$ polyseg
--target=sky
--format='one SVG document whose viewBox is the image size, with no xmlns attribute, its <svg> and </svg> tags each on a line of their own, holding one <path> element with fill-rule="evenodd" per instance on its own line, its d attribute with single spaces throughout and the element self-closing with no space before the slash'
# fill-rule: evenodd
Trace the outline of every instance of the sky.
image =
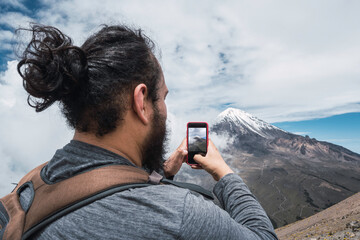
<svg viewBox="0 0 360 240">
<path fill-rule="evenodd" d="M 206 139 L 206 128 L 189 128 L 188 132 L 189 136 L 187 137 L 189 137 L 189 141 L 192 140 L 194 140 L 195 137 L 199 137 L 205 139 Z"/>
<path fill-rule="evenodd" d="M 140 28 L 157 43 L 156 55 L 162 66 L 169 93 L 166 101 L 168 108 L 168 124 L 171 131 L 169 150 L 175 148 L 186 134 L 186 122 L 191 121 L 205 121 L 211 123 L 219 113 L 229 107 L 238 108 L 288 131 L 341 145 L 360 154 L 360 27 L 360 1 L 353 0 L 341 1 L 328 0 L 280 1 L 250 0 L 196 1 L 154 0 L 150 1 L 92 0 L 85 1 L 79 0 L 0 0 L 0 161 L 3 166 L 0 171 L 0 196 L 11 188 L 3 182 L 16 182 L 26 172 L 45 161 L 50 160 L 56 150 L 66 144 L 73 135 L 73 131 L 67 127 L 56 105 L 41 113 L 37 113 L 25 103 L 27 97 L 16 69 L 18 60 L 13 51 L 20 39 L 13 35 L 17 27 L 26 27 L 32 22 L 55 26 L 73 39 L 75 45 L 80 46 L 89 35 L 99 30 L 101 24 L 124 24 L 136 28 Z"/>
</svg>

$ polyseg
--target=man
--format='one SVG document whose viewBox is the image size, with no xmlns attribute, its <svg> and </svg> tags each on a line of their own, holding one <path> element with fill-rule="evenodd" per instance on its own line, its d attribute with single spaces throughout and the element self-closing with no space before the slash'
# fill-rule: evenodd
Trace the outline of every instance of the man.
<svg viewBox="0 0 360 240">
<path fill-rule="evenodd" d="M 71 39 L 56 28 L 33 24 L 29 30 L 33 33 L 33 38 L 26 49 L 18 66 L 19 72 L 23 79 L 25 89 L 29 94 L 28 103 L 38 111 L 42 111 L 55 102 L 59 103 L 69 125 L 75 129 L 73 140 L 57 152 L 41 172 L 42 180 L 49 184 L 56 183 L 90 170 L 109 165 L 127 165 L 152 171 L 164 172 L 165 177 L 172 177 L 178 172 L 187 155 L 185 139 L 165 163 L 162 160 L 167 112 L 165 101 L 168 90 L 161 68 L 153 53 L 153 43 L 139 31 L 134 31 L 123 26 L 104 26 L 100 31 L 89 37 L 81 47 L 73 46 Z M 122 191 L 103 198 L 74 211 L 56 220 L 33 235 L 33 239 L 277 239 L 272 226 L 265 212 L 239 176 L 232 171 L 222 158 L 214 144 L 210 141 L 207 156 L 195 155 L 194 160 L 218 182 L 213 190 L 224 209 L 217 206 L 212 202 L 189 190 L 171 185 L 156 185 Z M 31 202 L 31 193 L 23 190 L 20 195 L 20 201 L 24 206 Z"/>
</svg>

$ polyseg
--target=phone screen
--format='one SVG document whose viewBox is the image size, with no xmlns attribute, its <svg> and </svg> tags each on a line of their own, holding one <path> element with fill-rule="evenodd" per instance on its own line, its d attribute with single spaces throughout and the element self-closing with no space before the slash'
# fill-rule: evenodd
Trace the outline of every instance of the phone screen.
<svg viewBox="0 0 360 240">
<path fill-rule="evenodd" d="M 193 158 L 195 154 L 206 154 L 207 152 L 207 142 L 208 130 L 207 123 L 188 123 L 188 134 L 187 132 L 188 140 L 187 138 L 188 144 L 188 164 L 197 164 L 194 160 Z"/>
</svg>

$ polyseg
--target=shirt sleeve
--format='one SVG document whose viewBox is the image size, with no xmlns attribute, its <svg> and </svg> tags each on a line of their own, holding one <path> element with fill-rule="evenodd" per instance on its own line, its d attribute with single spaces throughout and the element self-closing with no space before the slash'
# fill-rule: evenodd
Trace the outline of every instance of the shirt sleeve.
<svg viewBox="0 0 360 240">
<path fill-rule="evenodd" d="M 206 200 L 201 196 L 197 196 L 189 192 L 185 198 L 184 207 L 184 213 L 180 230 L 180 239 L 249 239 L 253 240 L 260 239 L 278 239 L 275 233 L 272 225 L 264 210 L 243 181 L 237 174 L 228 174 L 221 179 L 214 187 L 214 192 L 217 197 L 224 208 L 224 210 L 214 204 L 213 202 Z"/>
</svg>

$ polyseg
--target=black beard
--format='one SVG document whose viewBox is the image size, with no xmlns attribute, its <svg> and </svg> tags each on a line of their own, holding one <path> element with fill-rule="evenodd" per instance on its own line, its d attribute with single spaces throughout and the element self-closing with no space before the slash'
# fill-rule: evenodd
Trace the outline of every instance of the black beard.
<svg viewBox="0 0 360 240">
<path fill-rule="evenodd" d="M 154 114 L 152 120 L 152 128 L 150 132 L 146 138 L 143 143 L 142 160 L 142 164 L 144 169 L 150 173 L 153 171 L 160 172 L 162 169 L 162 165 L 164 161 L 165 150 L 165 146 L 168 139 L 167 140 L 166 121 L 166 117 L 162 116 L 159 112 L 156 106 L 154 108 Z"/>
</svg>

